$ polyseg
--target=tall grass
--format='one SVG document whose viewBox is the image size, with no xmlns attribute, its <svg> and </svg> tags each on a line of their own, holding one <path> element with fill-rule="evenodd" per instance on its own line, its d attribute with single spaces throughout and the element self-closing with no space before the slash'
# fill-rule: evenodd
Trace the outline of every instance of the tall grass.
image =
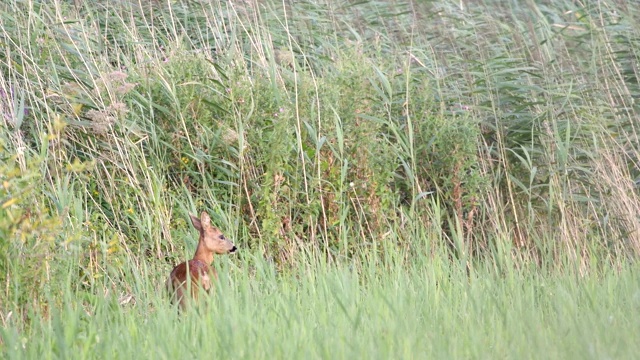
<svg viewBox="0 0 640 360">
<path fill-rule="evenodd" d="M 61 305 L 54 308 L 48 318 L 37 317 L 25 330 L 10 326 L 1 330 L 6 358 L 60 357 L 69 358 L 174 358 L 178 357 L 255 358 L 502 358 L 634 358 L 639 349 L 637 338 L 639 323 L 632 315 L 640 306 L 637 269 L 629 267 L 576 281 L 576 272 L 553 276 L 515 272 L 499 277 L 493 270 L 479 270 L 469 278 L 463 268 L 430 261 L 414 266 L 389 263 L 384 271 L 378 264 L 365 265 L 360 271 L 347 267 L 311 262 L 292 271 L 296 280 L 281 277 L 273 265 L 263 261 L 261 253 L 245 253 L 234 267 L 222 266 L 217 292 L 199 307 L 179 314 L 157 290 L 158 275 L 135 278 L 149 269 L 134 263 L 124 264 L 128 274 L 122 279 L 136 287 L 133 298 L 107 292 L 93 295 L 70 289 Z"/>
<path fill-rule="evenodd" d="M 220 342 L 200 349 L 251 358 L 265 354 L 327 356 L 330 344 L 340 356 L 372 352 L 485 357 L 478 349 L 494 340 L 488 355 L 526 354 L 529 336 L 542 347 L 549 338 L 550 356 L 563 357 L 573 351 L 588 356 L 632 354 L 629 342 L 601 345 L 610 336 L 609 325 L 632 336 L 638 325 L 625 318 L 611 325 L 604 314 L 634 311 L 634 264 L 640 250 L 638 182 L 639 12 L 629 1 L 582 3 L 560 0 L 521 4 L 504 1 L 364 1 L 243 1 L 98 2 L 11 0 L 0 5 L 0 268 L 2 279 L 0 318 L 7 327 L 0 340 L 2 350 L 20 357 L 52 347 L 60 357 L 80 348 L 72 341 L 78 333 L 90 340 L 84 349 L 122 349 L 124 358 L 140 340 L 149 350 L 172 333 L 158 330 L 176 322 L 159 293 L 163 275 L 193 251 L 195 240 L 188 229 L 187 214 L 207 209 L 216 224 L 249 255 L 223 262 L 232 270 L 223 292 L 208 308 L 228 327 L 224 332 L 213 322 L 159 356 L 166 357 L 212 336 Z M 576 322 L 567 345 L 559 341 L 564 325 L 546 321 L 566 306 L 567 320 Z M 532 288 L 547 282 L 561 298 L 533 299 Z M 275 335 L 253 351 L 242 348 L 242 334 L 258 341 L 260 332 Z M 142 341 L 140 321 L 163 335 Z M 594 300 L 586 318 L 579 317 L 582 295 Z M 107 342 L 95 326 L 114 324 Z M 178 323 L 184 334 L 192 334 L 194 319 Z M 574 332 L 583 326 L 599 327 L 592 337 Z M 362 336 L 349 343 L 357 315 Z M 527 327 L 541 330 L 539 334 L 516 338 Z M 433 326 L 444 326 L 448 341 L 436 336 Z M 519 325 L 509 322 L 521 313 L 529 317 Z M 616 299 L 610 291 L 620 288 L 627 297 Z M 295 342 L 273 347 L 293 333 Z M 440 342 L 419 342 L 424 333 Z M 488 334 L 486 322 L 503 333 Z M 450 302 L 454 295 L 475 303 Z M 35 339 L 40 332 L 60 338 Z M 318 343 L 316 350 L 303 344 L 312 339 Z M 456 338 L 475 325 L 482 329 Z M 344 299 L 330 297 L 338 291 L 346 291 Z M 331 304 L 331 313 L 325 312 L 323 298 Z M 328 331 L 335 315 L 336 333 Z M 383 338 L 379 350 L 372 340 Z"/>
</svg>

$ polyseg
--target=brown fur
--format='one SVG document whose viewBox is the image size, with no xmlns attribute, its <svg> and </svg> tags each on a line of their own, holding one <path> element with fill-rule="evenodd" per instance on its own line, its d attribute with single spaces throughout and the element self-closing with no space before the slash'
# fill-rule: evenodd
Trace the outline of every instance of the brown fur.
<svg viewBox="0 0 640 360">
<path fill-rule="evenodd" d="M 235 252 L 237 248 L 232 242 L 225 238 L 221 231 L 216 227 L 211 225 L 210 218 L 206 212 L 202 212 L 200 218 L 190 215 L 193 226 L 199 231 L 200 235 L 198 245 L 193 259 L 178 265 L 173 269 L 166 284 L 167 288 L 172 295 L 172 302 L 179 302 L 181 308 L 185 308 L 188 297 L 186 296 L 189 292 L 190 287 L 191 298 L 197 301 L 199 292 L 203 290 L 208 292 L 212 286 L 212 281 L 211 276 L 217 279 L 217 274 L 214 268 L 210 266 L 213 260 L 214 254 L 223 254 Z"/>
</svg>

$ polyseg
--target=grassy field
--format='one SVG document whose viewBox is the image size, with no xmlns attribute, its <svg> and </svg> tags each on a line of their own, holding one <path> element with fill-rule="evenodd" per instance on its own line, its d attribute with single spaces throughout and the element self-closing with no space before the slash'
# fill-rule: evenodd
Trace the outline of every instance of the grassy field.
<svg viewBox="0 0 640 360">
<path fill-rule="evenodd" d="M 175 358 L 179 356 L 238 358 L 634 358 L 640 351 L 640 278 L 637 260 L 640 253 L 640 148 L 638 131 L 640 88 L 640 11 L 633 1 L 349 1 L 147 1 L 113 0 L 97 2 L 13 0 L 0 3 L 0 332 L 0 358 Z M 206 210 L 240 251 L 216 261 L 220 275 L 216 295 L 180 316 L 170 305 L 162 287 L 171 267 L 192 255 L 197 238 L 187 216 Z"/>
<path fill-rule="evenodd" d="M 159 292 L 158 285 L 163 280 L 157 276 L 142 276 L 137 265 L 127 269 L 124 281 L 131 286 L 133 298 L 105 293 L 90 294 L 85 291 L 66 290 L 62 303 L 44 318 L 39 316 L 24 328 L 10 319 L 9 326 L 1 330 L 6 356 L 10 358 L 39 358 L 43 356 L 69 359 L 92 358 L 151 358 L 169 359 L 181 357 L 266 359 L 281 358 L 483 358 L 634 359 L 640 349 L 637 339 L 640 323 L 634 315 L 640 308 L 638 268 L 626 268 L 586 278 L 574 274 L 550 275 L 508 273 L 498 277 L 493 270 L 482 270 L 470 276 L 450 265 L 429 260 L 411 265 L 390 264 L 383 270 L 378 264 L 365 266 L 358 271 L 350 267 L 313 263 L 282 277 L 266 262 L 251 262 L 262 254 L 234 261 L 237 267 L 226 268 L 214 297 L 200 307 L 180 315 Z M 157 269 L 144 269 L 156 274 Z"/>
</svg>

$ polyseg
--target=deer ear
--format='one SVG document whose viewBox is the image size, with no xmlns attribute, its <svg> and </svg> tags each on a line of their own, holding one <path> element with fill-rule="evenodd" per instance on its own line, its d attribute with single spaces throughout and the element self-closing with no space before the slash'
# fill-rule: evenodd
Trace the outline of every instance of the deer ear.
<svg viewBox="0 0 640 360">
<path fill-rule="evenodd" d="M 202 231 L 202 227 L 201 220 L 196 217 L 195 216 L 190 214 L 191 221 L 194 228 L 195 228 L 199 231 Z"/>
<path fill-rule="evenodd" d="M 207 213 L 203 211 L 201 214 L 200 219 L 203 228 L 204 227 L 209 227 L 210 225 L 210 217 Z"/>
</svg>

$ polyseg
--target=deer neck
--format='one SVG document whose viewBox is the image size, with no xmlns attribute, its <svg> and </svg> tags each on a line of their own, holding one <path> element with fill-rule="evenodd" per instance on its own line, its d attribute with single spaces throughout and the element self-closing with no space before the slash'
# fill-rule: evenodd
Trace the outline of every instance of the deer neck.
<svg viewBox="0 0 640 360">
<path fill-rule="evenodd" d="M 193 260 L 198 260 L 202 261 L 208 265 L 212 264 L 213 258 L 214 256 L 212 251 L 206 248 L 205 244 L 203 239 L 200 239 Z"/>
</svg>

